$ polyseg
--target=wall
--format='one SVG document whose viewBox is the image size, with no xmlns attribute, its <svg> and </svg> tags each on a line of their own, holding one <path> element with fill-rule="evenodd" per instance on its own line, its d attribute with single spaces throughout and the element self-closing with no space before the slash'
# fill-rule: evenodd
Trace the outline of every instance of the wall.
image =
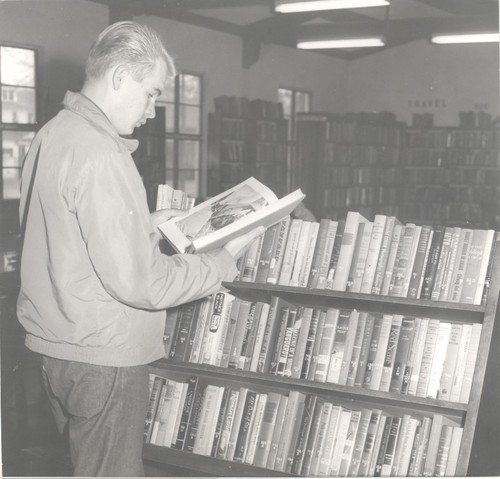
<svg viewBox="0 0 500 479">
<path fill-rule="evenodd" d="M 432 45 L 423 41 L 417 41 L 352 62 L 348 65 L 348 111 L 380 111 L 385 110 L 395 113 L 398 119 L 411 124 L 412 113 L 433 113 L 435 125 L 442 126 L 458 125 L 458 112 L 483 109 L 494 117 L 499 115 L 498 45 L 487 44 L 469 45 Z"/>
</svg>

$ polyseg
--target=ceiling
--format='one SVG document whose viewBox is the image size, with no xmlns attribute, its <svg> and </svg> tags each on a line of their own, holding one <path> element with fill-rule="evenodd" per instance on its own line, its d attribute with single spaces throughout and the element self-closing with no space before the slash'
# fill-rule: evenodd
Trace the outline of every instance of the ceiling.
<svg viewBox="0 0 500 479">
<path fill-rule="evenodd" d="M 386 38 L 386 47 L 342 50 L 318 50 L 321 54 L 351 60 L 416 40 L 429 39 L 432 33 L 455 33 L 465 31 L 498 31 L 499 19 L 499 0 L 391 0 L 390 6 L 345 10 L 335 10 L 304 13 L 274 13 L 274 0 L 92 0 L 110 6 L 110 22 L 144 14 L 158 16 L 243 37 L 243 66 L 248 67 L 258 59 L 261 44 L 277 44 L 295 48 L 298 39 L 316 39 L 327 36 L 364 36 L 380 35 Z"/>
</svg>

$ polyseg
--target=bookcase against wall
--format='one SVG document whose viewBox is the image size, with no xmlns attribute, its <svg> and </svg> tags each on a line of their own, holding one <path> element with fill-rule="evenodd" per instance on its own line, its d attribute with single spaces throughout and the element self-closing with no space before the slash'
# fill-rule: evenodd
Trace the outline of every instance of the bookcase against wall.
<svg viewBox="0 0 500 479">
<path fill-rule="evenodd" d="M 500 133 L 497 129 L 487 128 L 432 127 L 428 128 L 407 128 L 407 149 L 405 175 L 405 187 L 403 191 L 401 216 L 407 221 L 422 222 L 437 224 L 467 225 L 478 228 L 498 228 L 500 221 L 498 210 L 500 205 Z"/>
<path fill-rule="evenodd" d="M 297 117 L 297 178 L 307 196 L 305 203 L 318 217 L 337 219 L 344 217 L 348 210 L 355 210 L 366 216 L 372 216 L 375 211 L 390 215 L 398 215 L 400 190 L 402 186 L 403 172 L 401 168 L 404 151 L 405 127 L 403 123 L 396 122 L 390 114 L 353 114 L 341 115 L 302 113 Z"/>
<path fill-rule="evenodd" d="M 194 375 L 201 376 L 218 385 L 241 385 L 264 392 L 297 391 L 330 400 L 349 408 L 377 408 L 396 415 L 408 413 L 423 417 L 439 415 L 459 425 L 463 430 L 454 476 L 464 476 L 471 473 L 468 468 L 472 450 L 477 449 L 483 431 L 477 429 L 482 394 L 485 384 L 485 373 L 492 343 L 493 326 L 498 317 L 498 299 L 500 287 L 500 248 L 496 247 L 488 294 L 485 301 L 480 305 L 402 298 L 336 291 L 243 282 L 225 283 L 225 287 L 235 296 L 250 301 L 270 302 L 274 296 L 303 307 L 348 309 L 383 314 L 399 314 L 404 316 L 428 318 L 457 323 L 481 324 L 481 332 L 476 362 L 468 402 L 460 402 L 353 387 L 325 382 L 319 382 L 276 375 L 168 360 L 162 360 L 155 363 L 152 372 L 174 379 L 184 379 Z M 150 444 L 144 444 L 144 458 L 153 462 L 189 469 L 192 474 L 223 476 L 270 476 L 291 475 L 250 465 L 223 460 Z"/>
<path fill-rule="evenodd" d="M 207 190 L 210 197 L 217 194 L 239 183 L 249 177 L 253 176 L 264 182 L 279 196 L 286 194 L 287 162 L 287 122 L 278 108 L 270 108 L 269 103 L 258 100 L 234 99 L 224 101 L 224 108 L 218 107 L 216 112 L 208 114 L 208 179 Z M 238 108 L 233 105 L 238 101 Z"/>
</svg>

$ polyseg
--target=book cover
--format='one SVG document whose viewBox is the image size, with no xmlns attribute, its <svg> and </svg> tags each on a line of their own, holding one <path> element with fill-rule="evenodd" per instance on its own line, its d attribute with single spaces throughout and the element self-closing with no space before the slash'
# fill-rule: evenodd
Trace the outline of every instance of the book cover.
<svg viewBox="0 0 500 479">
<path fill-rule="evenodd" d="M 447 425 L 443 425 L 439 441 L 435 464 L 434 469 L 433 476 L 438 477 L 444 477 L 446 472 L 446 467 L 449 455 L 452 436 L 453 430 L 453 426 Z"/>
<path fill-rule="evenodd" d="M 325 218 L 320 220 L 320 223 L 316 245 L 314 251 L 312 264 L 307 286 L 313 289 L 324 289 L 325 283 L 334 243 L 337 226 L 337 221 Z"/>
<path fill-rule="evenodd" d="M 379 428 L 383 426 L 383 422 L 385 417 L 380 409 L 373 409 L 368 426 L 365 443 L 364 444 L 357 476 L 368 476 L 370 473 L 370 465 L 371 465 L 373 456 L 378 452 L 375 449 L 375 444 Z"/>
<path fill-rule="evenodd" d="M 480 340 L 482 328 L 482 324 L 478 323 L 474 323 L 472 326 L 472 330 L 464 369 L 462 386 L 460 392 L 459 402 L 467 404 L 469 401 L 474 375 L 476 362 L 480 344 Z"/>
<path fill-rule="evenodd" d="M 305 345 L 302 363 L 299 377 L 302 379 L 307 379 L 309 375 L 309 371 L 311 367 L 314 348 L 319 327 L 320 320 L 321 314 L 321 310 L 317 308 L 312 308 L 310 323 Z"/>
<path fill-rule="evenodd" d="M 277 284 L 280 276 L 286 246 L 291 222 L 291 218 L 288 214 L 279 224 L 280 225 L 278 234 L 273 245 L 273 250 L 266 282 L 270 284 Z"/>
<path fill-rule="evenodd" d="M 220 459 L 225 459 L 229 442 L 230 435 L 232 430 L 236 409 L 238 402 L 240 392 L 239 389 L 229 388 L 230 391 L 226 409 L 224 416 L 223 425 L 218 442 L 217 447 L 216 457 Z"/>
<path fill-rule="evenodd" d="M 282 283 L 280 278 L 280 284 L 287 284 L 288 286 L 297 287 L 299 286 L 300 278 L 309 249 L 309 243 L 314 223 L 303 220 L 297 244 L 296 250 L 292 257 L 290 277 L 287 283 Z M 312 245 L 313 249 L 314 245 Z"/>
<path fill-rule="evenodd" d="M 400 330 L 397 344 L 389 387 L 389 392 L 401 393 L 402 391 L 410 349 L 413 343 L 415 319 L 410 317 L 405 317 L 402 318 Z M 406 374 L 408 379 L 409 376 L 409 370 Z"/>
<path fill-rule="evenodd" d="M 418 329 L 415 334 L 414 343 L 410 351 L 409 360 L 409 368 L 410 370 L 408 387 L 406 394 L 411 395 L 417 395 L 417 389 L 420 376 L 420 372 L 425 345 L 428 327 L 430 319 L 426 318 L 417 318 Z"/>
<path fill-rule="evenodd" d="M 390 387 L 397 349 L 403 319 L 402 315 L 397 314 L 393 315 L 387 345 L 383 362 L 382 373 L 378 390 L 388 392 Z"/>
<path fill-rule="evenodd" d="M 451 329 L 451 323 L 447 322 L 441 321 L 439 325 L 432 362 L 429 374 L 429 381 L 428 381 L 426 397 L 437 398 L 440 385 L 440 382 L 446 357 Z"/>
<path fill-rule="evenodd" d="M 450 287 L 448 295 L 448 301 L 455 302 L 459 302 L 461 295 L 462 288 L 467 265 L 467 260 L 473 234 L 473 230 L 468 228 L 462 228 L 458 242 L 457 253 L 457 257 L 451 277 L 450 282 Z"/>
<path fill-rule="evenodd" d="M 224 387 L 223 389 L 221 401 L 219 410 L 214 430 L 213 439 L 211 446 L 210 456 L 217 457 L 217 453 L 219 448 L 219 443 L 221 439 L 225 423 L 226 413 L 227 415 L 227 409 L 229 405 L 229 400 L 231 396 L 232 390 L 228 387 Z"/>
<path fill-rule="evenodd" d="M 370 221 L 359 225 L 357 234 L 354 246 L 351 264 L 349 271 L 345 290 L 348 292 L 360 292 L 360 289 L 364 267 L 365 266 L 371 232 L 373 225 Z"/>
<path fill-rule="evenodd" d="M 445 474 L 443 474 L 447 477 L 454 477 L 456 474 L 456 469 L 460 452 L 460 448 L 462 440 L 463 428 L 459 427 L 454 427 L 452 432 L 452 436 L 450 445 L 449 449 L 448 458 L 446 465 Z"/>
<path fill-rule="evenodd" d="M 388 216 L 385 225 L 380 249 L 375 268 L 374 276 L 371 290 L 371 294 L 380 295 L 384 279 L 387 266 L 387 262 L 389 257 L 390 248 L 392 241 L 393 233 L 395 225 L 400 223 L 395 216 Z"/>
<path fill-rule="evenodd" d="M 262 425 L 264 414 L 264 412 L 268 398 L 268 395 L 265 393 L 260 393 L 257 400 L 250 428 L 248 434 L 248 438 L 243 462 L 247 464 L 253 464 L 256 451 L 257 447 L 257 443 L 260 432 Z"/>
<path fill-rule="evenodd" d="M 351 387 L 355 385 L 355 381 L 359 364 L 365 329 L 368 313 L 366 312 L 359 312 L 357 322 L 352 349 L 352 350 L 348 367 L 347 376 L 345 384 Z"/>
<path fill-rule="evenodd" d="M 286 367 L 288 363 L 288 357 L 294 334 L 294 330 L 298 314 L 299 307 L 294 307 L 288 308 L 287 320 L 283 336 L 283 341 L 281 342 L 281 346 L 276 369 L 276 375 L 284 376 L 285 374 Z"/>
<path fill-rule="evenodd" d="M 390 331 L 392 322 L 392 315 L 388 314 L 383 314 L 382 317 L 377 317 L 374 327 L 367 362 L 366 370 L 363 387 L 373 390 L 379 390 L 383 370 L 384 360 L 390 335 Z"/>
<path fill-rule="evenodd" d="M 372 288 L 375 275 L 375 270 L 376 268 L 384 234 L 385 227 L 387 220 L 387 216 L 379 214 L 374 216 L 374 218 L 368 250 L 361 285 L 360 292 L 365 293 L 371 293 Z"/>
<path fill-rule="evenodd" d="M 281 227 L 281 221 L 267 229 L 263 236 L 261 249 L 254 281 L 256 283 L 266 283 L 272 259 L 273 258 L 275 241 L 279 234 Z"/>
<path fill-rule="evenodd" d="M 256 275 L 263 243 L 265 232 L 264 234 L 254 239 L 247 248 L 245 252 L 244 259 L 240 271 L 239 280 L 243 282 L 255 282 Z"/>
<path fill-rule="evenodd" d="M 391 475 L 393 463 L 395 456 L 396 449 L 399 436 L 402 418 L 398 416 L 394 416 L 392 419 L 388 437 L 383 457 L 381 466 L 380 475 L 384 477 Z"/>
<path fill-rule="evenodd" d="M 258 400 L 259 394 L 256 392 L 251 390 L 247 393 L 243 407 L 238 435 L 236 439 L 235 448 L 232 460 L 236 462 L 242 462 L 244 461 L 246 449 L 249 438 L 249 433 L 254 415 L 254 411 Z"/>
<path fill-rule="evenodd" d="M 400 238 L 397 249 L 392 273 L 387 293 L 389 296 L 402 297 L 404 290 L 404 284 L 407 272 L 410 268 L 410 262 L 413 244 L 417 228 L 415 224 L 410 223 L 402 227 Z"/>
<path fill-rule="evenodd" d="M 252 303 L 246 319 L 245 327 L 240 349 L 237 369 L 245 370 L 247 365 L 249 361 L 249 352 L 252 351 L 252 342 L 255 336 L 256 330 L 256 324 L 258 320 L 261 308 L 261 303 L 257 301 Z"/>
<path fill-rule="evenodd" d="M 263 414 L 262 422 L 257 440 L 255 453 L 253 460 L 253 465 L 260 467 L 266 467 L 267 460 L 271 447 L 271 443 L 274 430 L 276 423 L 278 411 L 281 395 L 274 392 L 269 392 Z"/>
<path fill-rule="evenodd" d="M 358 365 L 354 382 L 354 386 L 361 387 L 363 386 L 366 372 L 368 356 L 369 354 L 376 316 L 371 313 L 367 313 L 365 327 L 362 340 L 361 347 L 359 354 Z"/>
<path fill-rule="evenodd" d="M 248 370 L 253 371 L 257 371 L 260 355 L 268 321 L 269 313 L 270 309 L 270 305 L 266 303 L 260 303 L 261 308 L 258 320 L 257 325 L 253 350 L 250 355 L 250 360 Z"/>
<path fill-rule="evenodd" d="M 357 410 L 353 410 L 351 413 L 351 417 L 343 449 L 339 468 L 335 467 L 333 470 L 335 473 L 338 469 L 338 475 L 342 477 L 347 476 L 348 472 L 352 459 L 354 451 L 355 442 L 360 425 L 361 417 L 361 411 Z"/>
<path fill-rule="evenodd" d="M 269 227 L 280 221 L 294 210 L 297 205 L 304 199 L 304 195 L 301 191 L 297 190 L 278 200 L 275 194 L 268 188 L 257 180 L 251 177 L 238 185 L 192 208 L 187 215 L 173 218 L 157 226 L 161 233 L 178 253 L 195 252 L 200 253 L 223 246 L 230 240 L 261 225 Z"/>
<path fill-rule="evenodd" d="M 353 257 L 358 230 L 361 223 L 366 223 L 369 221 L 358 212 L 350 211 L 347 214 L 338 258 L 337 265 L 331 289 L 338 291 L 345 291 L 347 286 L 348 277 Z"/>
<path fill-rule="evenodd" d="M 293 306 L 292 304 L 287 302 L 281 298 L 274 295 L 271 299 L 268 315 L 258 359 L 257 371 L 267 373 L 270 371 L 271 361 L 273 357 L 274 353 L 273 349 L 277 343 L 277 339 L 281 324 L 281 313 L 284 308 L 288 308 Z"/>
<path fill-rule="evenodd" d="M 319 222 L 312 222 L 311 224 L 305 251 L 305 256 L 301 265 L 298 282 L 298 287 L 307 287 L 312 266 L 314 251 L 315 246 L 318 240 L 319 228 Z"/>
<path fill-rule="evenodd" d="M 495 235 L 495 230 L 487 230 L 483 252 L 480 265 L 477 277 L 477 281 L 474 299 L 472 304 L 480 305 L 482 300 L 483 295 L 483 291 L 491 253 L 492 252 L 493 242 Z"/>
<path fill-rule="evenodd" d="M 440 255 L 443 238 L 445 230 L 444 226 L 439 225 L 435 227 L 429 252 L 429 255 L 426 267 L 424 273 L 422 285 L 419 297 L 422 299 L 431 299 L 432 292 L 437 269 Z"/>
<path fill-rule="evenodd" d="M 444 269 L 439 296 L 439 301 L 447 301 L 451 287 L 451 279 L 455 265 L 457 261 L 458 252 L 460 236 L 461 232 L 461 228 L 455 226 L 452 231 L 449 252 Z"/>
<path fill-rule="evenodd" d="M 342 416 L 342 406 L 332 404 L 328 417 L 328 421 L 326 426 L 325 433 L 320 450 L 319 463 L 317 469 L 317 475 L 322 476 L 327 476 L 331 475 L 330 473 L 331 459 L 337 438 L 337 434 Z"/>
<path fill-rule="evenodd" d="M 293 359 L 291 367 L 291 378 L 300 378 L 303 366 L 307 343 L 310 334 L 312 334 L 311 329 L 311 322 L 313 314 L 313 308 L 305 307 L 300 309 L 300 327 L 293 355 Z"/>
<path fill-rule="evenodd" d="M 333 284 L 334 279 L 337 269 L 338 261 L 341 248 L 343 235 L 346 221 L 341 219 L 338 223 L 333 244 L 332 251 L 324 285 L 324 289 L 333 289 Z M 320 284 L 318 284 L 318 288 L 320 288 Z"/>
<path fill-rule="evenodd" d="M 319 446 L 321 419 L 324 403 L 324 401 L 319 397 L 314 412 L 310 432 L 308 437 L 301 470 L 296 473 L 305 476 L 309 476 L 311 472 L 312 461 L 315 453 Z"/>
<path fill-rule="evenodd" d="M 390 287 L 394 270 L 394 267 L 396 263 L 398 252 L 401 248 L 399 247 L 404 229 L 404 225 L 400 224 L 395 224 L 392 235 L 391 241 L 389 247 L 386 265 L 383 277 L 383 281 L 380 290 L 380 295 L 389 295 Z"/>
<path fill-rule="evenodd" d="M 377 435 L 375 439 L 375 443 L 374 450 L 377 453 L 372 456 L 372 460 L 370 466 L 370 472 L 372 476 L 377 477 L 381 477 L 383 463 L 391 429 L 393 417 L 389 415 L 384 415 L 381 419 L 381 424 L 377 432 Z"/>
<path fill-rule="evenodd" d="M 236 445 L 239 435 L 240 430 L 242 423 L 242 419 L 246 403 L 246 399 L 249 392 L 252 392 L 246 387 L 240 387 L 238 397 L 234 413 L 232 420 L 232 425 L 229 436 L 227 444 L 225 459 L 231 461 L 232 461 L 236 450 Z"/>
<path fill-rule="evenodd" d="M 325 382 L 327 378 L 328 370 L 330 362 L 333 345 L 337 327 L 337 323 L 340 311 L 338 309 L 328 308 L 326 312 L 326 315 L 320 339 L 318 351 L 313 380 L 320 382 Z"/>
<path fill-rule="evenodd" d="M 446 401 L 450 399 L 451 390 L 458 354 L 458 352 L 463 325 L 460 323 L 451 323 L 450 333 L 446 351 L 446 355 L 441 376 L 437 398 Z"/>
<path fill-rule="evenodd" d="M 335 477 L 340 476 L 340 469 L 342 465 L 342 459 L 344 452 L 351 423 L 352 415 L 358 412 L 343 408 L 342 408 L 335 436 L 334 437 L 334 445 L 331 456 L 329 467 L 329 471 L 327 475 Z M 357 421 L 356 428 L 359 423 L 359 416 L 356 414 Z"/>
<path fill-rule="evenodd" d="M 431 370 L 436 347 L 436 343 L 440 326 L 440 320 L 430 319 L 428 325 L 419 374 L 419 378 L 416 391 L 416 396 L 422 397 L 426 397 L 429 383 Z"/>
<path fill-rule="evenodd" d="M 326 319 L 326 311 L 322 310 L 318 310 L 318 322 L 314 337 L 312 343 L 310 343 L 311 349 L 311 354 L 310 359 L 305 357 L 303 370 L 304 374 L 308 374 L 303 379 L 314 380 L 318 358 L 319 351 L 321 344 L 321 340 L 323 336 L 323 332 L 324 326 Z"/>
<path fill-rule="evenodd" d="M 350 323 L 351 311 L 343 309 L 339 311 L 339 313 L 336 325 L 327 373 L 326 382 L 338 384 L 340 377 L 344 354 L 346 349 L 346 344 Z"/>
<path fill-rule="evenodd" d="M 421 231 L 415 254 L 415 257 L 409 283 L 406 297 L 411 298 L 417 298 L 420 292 L 426 265 L 429 254 L 433 233 L 433 228 L 429 225 L 423 225 Z"/>
<path fill-rule="evenodd" d="M 458 350 L 457 360 L 451 388 L 449 401 L 458 402 L 460 398 L 460 393 L 463 383 L 468 350 L 469 350 L 472 332 L 472 324 L 468 323 L 464 323 L 462 327 L 462 336 L 461 334 Z"/>
<path fill-rule="evenodd" d="M 345 476 L 350 477 L 357 477 L 359 471 L 363 452 L 366 442 L 369 427 L 372 415 L 372 410 L 367 408 L 363 408 L 360 413 L 359 424 L 354 441 L 352 454 Z"/>
<path fill-rule="evenodd" d="M 345 341 L 344 352 L 342 358 L 342 362 L 339 376 L 338 380 L 338 384 L 343 385 L 347 385 L 347 380 L 351 366 L 351 362 L 354 345 L 358 328 L 357 329 L 360 313 L 353 309 L 350 313 L 348 328 Z"/>
<path fill-rule="evenodd" d="M 241 349 L 247 325 L 248 318 L 253 303 L 251 301 L 239 300 L 238 311 L 236 321 L 235 330 L 230 348 L 230 352 L 228 360 L 228 368 L 237 369 L 239 365 Z"/>
<path fill-rule="evenodd" d="M 283 250 L 283 257 L 279 276 L 276 284 L 285 285 L 289 285 L 291 278 L 294 266 L 304 221 L 297 218 L 291 219 L 287 240 Z"/>
<path fill-rule="evenodd" d="M 211 305 L 215 295 L 210 295 L 210 296 L 199 300 L 199 308 L 197 316 L 196 327 L 193 335 L 190 335 L 188 347 L 186 353 L 189 353 L 189 361 L 195 363 L 199 363 L 202 352 L 203 342 L 205 334 L 207 320 L 211 309 Z"/>
<path fill-rule="evenodd" d="M 454 228 L 452 227 L 445 227 L 441 248 L 431 293 L 431 299 L 436 301 L 439 300 L 441 289 L 446 268 L 451 249 L 451 245 Z"/>
<path fill-rule="evenodd" d="M 206 389 L 208 385 L 205 381 L 200 380 L 193 400 L 192 408 L 183 444 L 182 445 L 182 450 L 189 452 L 193 452 L 193 450 L 200 423 L 200 419 L 202 414 L 202 405 Z"/>
<path fill-rule="evenodd" d="M 146 416 L 144 436 L 144 442 L 146 443 L 150 442 L 151 435 L 153 431 L 153 427 L 158 407 L 160 400 L 162 389 L 163 384 L 166 383 L 167 379 L 154 374 L 150 374 L 150 383 L 152 383 L 150 389 L 150 397 Z"/>
<path fill-rule="evenodd" d="M 266 469 L 274 469 L 278 448 L 284 424 L 284 420 L 287 409 L 289 397 L 285 395 L 281 395 L 276 416 L 276 420 L 273 432 L 269 451 L 266 464 Z"/>
<path fill-rule="evenodd" d="M 291 444 L 288 450 L 288 459 L 285 471 L 294 474 L 300 474 L 303 465 L 308 439 L 312 425 L 314 414 L 318 400 L 317 394 L 308 394 L 305 399 L 303 410 L 302 414 L 298 413 L 301 417 L 300 422 L 297 417 L 296 427 L 294 429 L 296 432 L 292 438 Z"/>
<path fill-rule="evenodd" d="M 234 338 L 238 321 L 239 310 L 240 306 L 240 299 L 236 297 L 232 304 L 231 310 L 229 316 L 229 320 L 222 348 L 220 363 L 220 367 L 224 368 L 228 368 L 229 364 L 229 360 L 231 352 L 231 348 Z"/>
<path fill-rule="evenodd" d="M 417 250 L 420 243 L 420 238 L 422 231 L 422 226 L 418 225 L 415 228 L 415 233 L 414 233 L 411 247 L 409 261 L 405 273 L 401 295 L 401 297 L 407 297 L 410 283 L 414 266 L 415 260 L 416 260 Z"/>
</svg>

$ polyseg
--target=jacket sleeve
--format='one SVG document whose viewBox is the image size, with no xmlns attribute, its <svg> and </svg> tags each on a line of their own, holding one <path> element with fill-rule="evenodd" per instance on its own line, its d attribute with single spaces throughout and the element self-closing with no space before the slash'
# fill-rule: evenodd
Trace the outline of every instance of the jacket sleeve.
<svg viewBox="0 0 500 479">
<path fill-rule="evenodd" d="M 237 273 L 234 260 L 225 249 L 219 249 L 207 254 L 166 256 L 160 252 L 159 245 L 160 236 L 151 220 L 144 188 L 133 161 L 129 155 L 115 153 L 91 162 L 82 175 L 76 188 L 75 199 L 76 212 L 79 226 L 95 271 L 107 293 L 119 301 L 133 307 L 145 309 L 163 309 L 197 299 L 216 292 L 221 287 L 221 281 L 232 281 Z"/>
</svg>

